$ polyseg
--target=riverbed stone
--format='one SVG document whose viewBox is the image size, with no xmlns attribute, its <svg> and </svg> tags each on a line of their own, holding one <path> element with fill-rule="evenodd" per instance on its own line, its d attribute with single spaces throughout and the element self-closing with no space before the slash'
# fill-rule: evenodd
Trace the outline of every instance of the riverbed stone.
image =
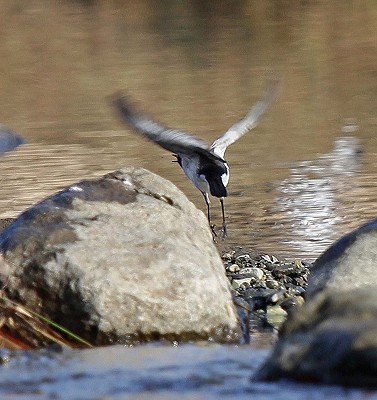
<svg viewBox="0 0 377 400">
<path fill-rule="evenodd" d="M 279 340 L 268 360 L 258 372 L 253 379 L 262 380 L 293 379 L 308 382 L 320 382 L 326 384 L 339 384 L 347 386 L 360 386 L 377 388 L 377 291 L 371 292 L 367 289 L 355 289 L 349 292 L 344 292 L 323 291 L 306 303 L 297 312 L 291 312 L 280 333 Z"/>
<path fill-rule="evenodd" d="M 254 378 L 258 380 L 272 380 L 289 378 L 309 382 L 317 382 L 350 386 L 377 388 L 377 276 L 376 272 L 377 252 L 377 220 L 373 220 L 341 238 L 316 260 L 311 271 L 306 292 L 306 300 L 303 306 L 297 305 L 290 312 L 280 332 L 279 339 L 271 355 Z"/>
<path fill-rule="evenodd" d="M 210 338 L 221 341 L 238 340 L 238 322 L 223 264 L 214 244 L 206 217 L 172 183 L 144 169 L 130 167 L 108 174 L 101 178 L 84 180 L 72 185 L 21 213 L 0 235 L 0 247 L 7 265 L 11 267 L 6 289 L 7 296 L 46 316 L 95 344 L 130 343 L 162 339 L 181 341 Z"/>
<path fill-rule="evenodd" d="M 240 279 L 235 279 L 232 281 L 232 285 L 233 289 L 237 289 L 243 287 L 241 288 L 246 288 L 250 286 L 251 279 L 249 278 L 244 278 Z"/>
<path fill-rule="evenodd" d="M 9 129 L 2 124 L 0 124 L 0 155 L 6 152 L 14 150 L 17 147 L 21 145 L 26 143 L 26 140 L 22 137 Z"/>
<path fill-rule="evenodd" d="M 247 267 L 239 270 L 239 274 L 243 275 L 247 275 L 254 279 L 258 280 L 262 280 L 264 277 L 264 272 L 260 268 L 252 267 Z"/>
<path fill-rule="evenodd" d="M 236 264 L 232 264 L 226 269 L 230 272 L 235 273 L 233 272 L 238 272 L 240 271 L 240 267 Z"/>
</svg>

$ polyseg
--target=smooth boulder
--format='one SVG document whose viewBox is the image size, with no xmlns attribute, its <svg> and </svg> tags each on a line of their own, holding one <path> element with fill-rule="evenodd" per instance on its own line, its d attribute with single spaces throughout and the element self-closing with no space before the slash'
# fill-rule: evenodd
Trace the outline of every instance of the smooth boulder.
<svg viewBox="0 0 377 400">
<path fill-rule="evenodd" d="M 206 217 L 172 183 L 146 170 L 139 168 L 125 168 L 100 178 L 80 181 L 26 210 L 0 234 L 0 246 L 6 262 L 11 268 L 6 290 L 9 297 L 46 316 L 95 344 L 133 343 L 162 339 L 181 341 L 212 338 L 221 341 L 237 341 L 239 332 L 238 321 L 222 262 L 214 244 Z"/>
<path fill-rule="evenodd" d="M 373 220 L 341 238 L 316 260 L 309 278 L 305 304 L 289 315 L 281 330 L 278 341 L 270 357 L 253 379 L 259 380 L 272 380 L 289 378 L 302 381 L 360 387 L 377 388 L 377 276 L 376 272 L 377 254 L 377 220 Z"/>
</svg>

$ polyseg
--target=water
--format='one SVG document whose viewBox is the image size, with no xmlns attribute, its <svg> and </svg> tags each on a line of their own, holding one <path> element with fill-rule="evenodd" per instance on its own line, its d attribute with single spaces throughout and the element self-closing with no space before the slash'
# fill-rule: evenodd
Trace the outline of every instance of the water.
<svg viewBox="0 0 377 400">
<path fill-rule="evenodd" d="M 376 215 L 377 193 L 375 183 L 377 143 L 376 136 L 377 59 L 375 17 L 377 6 L 372 2 L 273 2 L 219 1 L 216 7 L 201 1 L 165 1 L 157 7 L 145 0 L 126 5 L 85 1 L 27 1 L 0 2 L 2 13 L 0 55 L 2 62 L 0 81 L 1 122 L 27 139 L 28 144 L 0 159 L 2 194 L 0 201 L 0 217 L 11 217 L 37 201 L 78 179 L 97 176 L 125 165 L 143 166 L 173 181 L 204 212 L 205 207 L 201 194 L 188 182 L 170 154 L 136 136 L 123 126 L 106 97 L 121 89 L 127 92 L 142 109 L 168 125 L 191 131 L 211 142 L 242 116 L 260 96 L 270 73 L 280 76 L 281 86 L 279 98 L 255 130 L 227 149 L 226 158 L 231 167 L 231 177 L 226 205 L 229 228 L 229 244 L 248 246 L 283 257 L 313 259 L 338 237 Z M 215 221 L 220 221 L 220 206 L 214 198 Z"/>
<path fill-rule="evenodd" d="M 31 400 L 51 399 L 83 400 L 94 399 L 103 400 L 182 399 L 186 400 L 213 399 L 246 399 L 281 400 L 365 399 L 372 400 L 377 398 L 373 392 L 332 386 L 305 385 L 286 382 L 272 383 L 263 383 L 251 382 L 250 378 L 267 354 L 267 350 L 247 347 L 222 346 L 216 345 L 203 347 L 190 345 L 176 347 L 152 346 L 130 349 L 115 346 L 104 349 L 73 351 L 66 351 L 61 354 L 46 353 L 9 357 L 9 361 L 1 368 L 0 395 L 2 399 Z"/>
<path fill-rule="evenodd" d="M 1 193 L 0 217 L 12 217 L 37 201 L 79 179 L 98 176 L 125 165 L 142 166 L 174 182 L 199 207 L 205 212 L 202 196 L 188 181 L 168 153 L 136 136 L 122 125 L 106 98 L 122 88 L 142 109 L 168 125 L 194 132 L 210 143 L 242 116 L 260 96 L 270 73 L 279 75 L 281 80 L 280 96 L 256 129 L 229 148 L 225 156 L 231 168 L 229 196 L 226 200 L 230 245 L 249 246 L 281 257 L 314 259 L 341 235 L 376 216 L 377 190 L 375 183 L 377 152 L 376 128 L 377 70 L 376 3 L 368 1 L 220 1 L 214 2 L 165 0 L 157 3 L 146 0 L 130 2 L 16 0 L 9 2 L 2 0 L 0 4 L 0 111 L 0 122 L 26 138 L 28 143 L 0 158 Z M 276 399 L 371 398 L 376 395 L 334 387 L 250 383 L 249 378 L 266 356 L 269 350 L 252 347 L 144 347 L 132 349 L 110 348 L 45 355 L 19 355 L 0 368 L 0 397 L 16 399 L 51 398 L 155 399 L 246 398 Z M 214 219 L 220 221 L 219 202 L 213 201 Z"/>
</svg>

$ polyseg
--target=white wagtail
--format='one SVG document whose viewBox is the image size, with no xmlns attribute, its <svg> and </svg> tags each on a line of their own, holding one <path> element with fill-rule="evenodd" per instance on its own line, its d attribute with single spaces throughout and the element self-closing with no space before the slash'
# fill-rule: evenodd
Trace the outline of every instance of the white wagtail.
<svg viewBox="0 0 377 400">
<path fill-rule="evenodd" d="M 186 175 L 200 191 L 203 195 L 206 203 L 208 220 L 212 231 L 216 235 L 214 228 L 211 224 L 209 193 L 220 199 L 222 214 L 222 234 L 224 238 L 227 234 L 224 207 L 224 199 L 227 195 L 227 186 L 229 179 L 229 167 L 223 157 L 227 147 L 256 126 L 259 119 L 269 107 L 276 94 L 278 83 L 277 79 L 271 79 L 263 96 L 250 110 L 245 117 L 233 125 L 220 137 L 209 146 L 201 139 L 189 133 L 179 130 L 166 127 L 135 110 L 126 97 L 118 95 L 114 96 L 114 104 L 125 121 L 136 131 L 162 147 L 172 152 Z"/>
</svg>

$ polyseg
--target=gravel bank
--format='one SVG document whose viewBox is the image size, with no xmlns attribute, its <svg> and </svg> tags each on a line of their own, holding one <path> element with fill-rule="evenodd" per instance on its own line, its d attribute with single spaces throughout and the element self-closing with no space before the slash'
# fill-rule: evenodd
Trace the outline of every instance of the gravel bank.
<svg viewBox="0 0 377 400">
<path fill-rule="evenodd" d="M 239 248 L 234 250 L 221 250 L 221 255 L 229 282 L 230 281 L 235 302 L 249 312 L 248 321 L 250 333 L 260 332 L 268 330 L 277 330 L 288 314 L 292 309 L 303 304 L 304 300 L 311 263 L 299 260 L 280 260 L 273 255 L 261 254 Z"/>
</svg>

